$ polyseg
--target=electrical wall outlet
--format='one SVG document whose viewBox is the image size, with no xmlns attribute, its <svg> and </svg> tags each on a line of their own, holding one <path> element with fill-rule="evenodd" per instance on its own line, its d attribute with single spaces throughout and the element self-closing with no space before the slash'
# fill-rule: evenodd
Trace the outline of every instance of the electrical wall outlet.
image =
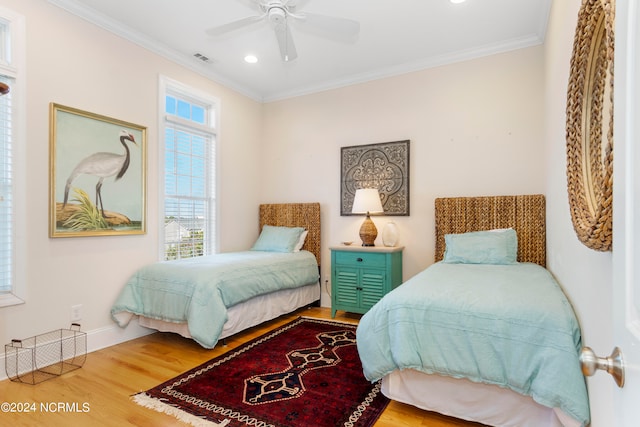
<svg viewBox="0 0 640 427">
<path fill-rule="evenodd" d="M 73 322 L 76 321 L 80 321 L 82 318 L 82 304 L 79 304 L 71 306 L 71 319 L 69 319 Z"/>
</svg>

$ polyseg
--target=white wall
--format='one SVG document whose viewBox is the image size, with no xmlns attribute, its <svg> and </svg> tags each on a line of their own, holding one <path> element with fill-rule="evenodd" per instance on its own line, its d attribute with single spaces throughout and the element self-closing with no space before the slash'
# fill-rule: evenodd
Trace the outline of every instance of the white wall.
<svg viewBox="0 0 640 427">
<path fill-rule="evenodd" d="M 119 340 L 122 333 L 110 319 L 110 307 L 125 282 L 135 269 L 158 258 L 158 230 L 162 222 L 158 207 L 158 81 L 160 73 L 219 98 L 222 106 L 219 145 L 220 171 L 219 199 L 221 220 L 226 226 L 220 229 L 220 247 L 224 250 L 244 248 L 256 238 L 259 164 L 258 149 L 260 138 L 262 105 L 168 61 L 41 0 L 1 0 L 2 6 L 26 16 L 27 37 L 26 94 L 13 93 L 18 97 L 25 96 L 27 133 L 24 143 L 27 147 L 25 194 L 17 195 L 26 199 L 26 251 L 28 255 L 26 277 L 27 303 L 17 306 L 0 308 L 0 342 L 7 343 L 13 338 L 25 338 L 54 329 L 68 327 L 70 322 L 70 307 L 75 304 L 83 304 L 82 329 L 94 333 L 89 339 L 89 348 L 102 345 L 100 335 L 105 334 L 107 340 Z M 48 238 L 49 132 L 48 110 L 50 101 L 146 126 L 148 130 L 147 234 L 142 236 Z"/>
<path fill-rule="evenodd" d="M 399 227 L 402 245 L 406 246 L 404 254 L 404 279 L 409 278 L 432 263 L 434 255 L 434 198 L 443 196 L 524 194 L 545 193 L 545 160 L 543 147 L 543 116 L 542 47 L 533 47 L 485 58 L 450 65 L 321 93 L 265 104 L 263 161 L 270 166 L 264 170 L 264 187 L 261 193 L 261 201 L 280 199 L 284 201 L 317 201 L 321 203 L 323 235 L 323 282 L 330 274 L 329 247 L 345 240 L 359 241 L 358 232 L 363 217 L 340 216 L 340 147 L 410 139 L 410 217 L 373 217 L 379 232 L 387 221 L 394 220 Z M 328 295 L 324 295 L 323 304 L 329 305 Z"/>
<path fill-rule="evenodd" d="M 580 0 L 553 1 L 545 48 L 545 147 L 548 166 L 546 177 L 547 213 L 548 267 L 569 295 L 582 327 L 584 345 L 590 346 L 601 356 L 608 355 L 614 346 L 611 337 L 612 327 L 612 257 L 610 252 L 603 253 L 590 250 L 579 242 L 573 229 L 569 210 L 566 181 L 566 167 L 565 112 L 569 69 Z M 596 427 L 612 425 L 613 415 L 612 388 L 615 384 L 607 374 L 601 373 L 587 379 L 592 417 L 592 426 Z"/>
</svg>

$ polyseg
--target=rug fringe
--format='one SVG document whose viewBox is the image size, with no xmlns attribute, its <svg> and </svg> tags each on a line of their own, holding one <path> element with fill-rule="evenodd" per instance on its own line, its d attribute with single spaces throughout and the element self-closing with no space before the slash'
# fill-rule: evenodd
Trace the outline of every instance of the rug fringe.
<svg viewBox="0 0 640 427">
<path fill-rule="evenodd" d="M 158 399 L 152 397 L 145 393 L 139 393 L 132 396 L 133 401 L 141 406 L 173 416 L 179 420 L 195 427 L 223 427 L 228 425 L 230 421 L 227 419 L 219 423 L 207 420 L 188 413 L 174 406 L 165 403 Z"/>
</svg>

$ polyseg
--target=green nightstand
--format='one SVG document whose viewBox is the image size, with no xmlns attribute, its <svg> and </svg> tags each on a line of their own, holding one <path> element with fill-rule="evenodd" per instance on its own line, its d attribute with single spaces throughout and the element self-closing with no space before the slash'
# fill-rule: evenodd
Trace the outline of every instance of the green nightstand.
<svg viewBox="0 0 640 427">
<path fill-rule="evenodd" d="M 403 246 L 395 247 L 365 247 L 337 246 L 331 248 L 331 313 L 334 318 L 337 310 L 342 310 L 357 313 L 365 313 L 386 294 L 402 283 L 402 256 Z"/>
</svg>

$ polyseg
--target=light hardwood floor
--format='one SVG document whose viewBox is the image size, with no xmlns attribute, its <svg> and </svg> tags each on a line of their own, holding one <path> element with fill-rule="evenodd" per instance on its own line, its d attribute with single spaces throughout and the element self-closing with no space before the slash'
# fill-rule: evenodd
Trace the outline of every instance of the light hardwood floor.
<svg viewBox="0 0 640 427">
<path fill-rule="evenodd" d="M 204 349 L 193 341 L 169 333 L 157 333 L 98 351 L 89 353 L 83 367 L 67 374 L 35 385 L 17 383 L 7 380 L 0 382 L 0 404 L 4 404 L 0 413 L 0 426 L 62 426 L 66 427 L 109 426 L 140 426 L 144 427 L 187 426 L 171 416 L 139 406 L 131 401 L 130 396 L 153 387 L 179 374 L 230 350 L 237 346 L 301 315 L 330 319 L 330 310 L 326 308 L 310 308 L 301 310 L 228 338 L 226 346 L 220 345 L 211 350 Z M 392 401 L 376 423 L 375 427 L 427 426 L 432 427 L 469 427 L 481 425 L 446 417 Z M 335 319 L 357 323 L 360 316 L 339 312 Z M 21 412 L 6 412 L 8 403 L 8 408 Z"/>
</svg>

